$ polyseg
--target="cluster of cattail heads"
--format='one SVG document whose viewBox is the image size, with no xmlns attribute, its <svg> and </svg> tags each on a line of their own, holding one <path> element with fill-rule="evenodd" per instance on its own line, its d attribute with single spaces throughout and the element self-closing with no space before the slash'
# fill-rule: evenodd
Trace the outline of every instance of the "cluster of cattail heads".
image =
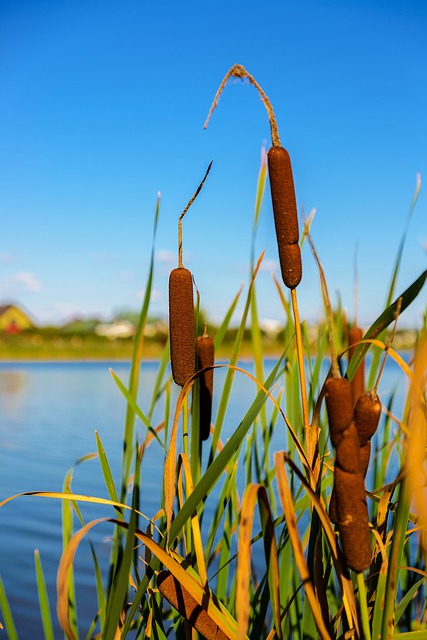
<svg viewBox="0 0 427 640">
<path fill-rule="evenodd" d="M 330 517 L 339 527 L 344 555 L 347 565 L 352 569 L 359 572 L 370 566 L 371 556 L 369 522 L 366 500 L 366 494 L 363 474 L 361 468 L 359 440 L 355 423 L 353 419 L 353 404 L 351 388 L 350 384 L 346 378 L 337 377 L 328 379 L 325 384 L 325 397 L 331 441 L 336 451 L 336 458 L 334 470 L 334 490 L 331 500 Z"/>
</svg>

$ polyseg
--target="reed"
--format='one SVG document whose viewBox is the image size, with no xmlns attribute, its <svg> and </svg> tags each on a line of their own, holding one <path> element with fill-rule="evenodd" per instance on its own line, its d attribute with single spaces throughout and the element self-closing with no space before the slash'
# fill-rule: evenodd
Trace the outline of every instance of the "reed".
<svg viewBox="0 0 427 640">
<path fill-rule="evenodd" d="M 74 492 L 72 471 L 66 474 L 62 491 L 26 493 L 26 500 L 61 500 L 63 511 L 62 535 L 64 547 L 57 574 L 57 612 L 61 627 L 69 640 L 80 638 L 176 638 L 285 639 L 424 640 L 427 632 L 425 539 L 426 424 L 425 379 L 427 320 L 419 332 L 417 353 L 410 364 L 383 338 L 397 316 L 420 294 L 427 279 L 426 270 L 375 318 L 354 350 L 345 372 L 341 370 L 347 349 L 347 324 L 343 307 L 332 308 L 325 275 L 313 243 L 309 222 L 299 240 L 290 162 L 280 144 L 276 121 L 269 117 L 272 137 L 271 158 L 278 154 L 286 165 L 285 185 L 276 188 L 274 161 L 268 158 L 273 208 L 282 211 L 277 243 L 299 256 L 301 243 L 307 238 L 319 267 L 320 289 L 325 301 L 325 320 L 312 328 L 300 322 L 296 296 L 300 277 L 286 267 L 283 282 L 274 281 L 286 323 L 277 344 L 280 355 L 267 363 L 258 314 L 256 286 L 264 255 L 251 261 L 248 288 L 237 290 L 221 323 L 195 340 L 193 277 L 182 261 L 182 218 L 202 184 L 178 222 L 178 266 L 171 273 L 170 340 L 163 349 L 152 389 L 139 384 L 140 367 L 148 355 L 143 332 L 150 308 L 155 255 L 154 245 L 127 384 L 112 370 L 112 382 L 126 407 L 122 463 L 118 479 L 108 457 L 100 432 L 95 434 L 97 456 L 89 456 L 106 484 L 100 496 Z M 377 359 L 365 357 L 376 349 L 394 362 L 404 382 L 410 382 L 406 405 L 402 409 L 380 384 Z M 97 601 L 90 622 L 77 615 L 81 584 L 88 588 L 88 571 L 82 580 L 76 560 L 80 545 L 89 541 L 93 564 L 93 588 Z M 45 638 L 51 640 L 53 615 L 40 556 L 36 555 L 38 593 Z M 12 603 L 0 575 L 0 606 L 6 637 L 18 639 Z M 155 460 L 165 467 L 154 510 L 147 512 L 146 481 Z M 215 361 L 241 300 L 242 307 L 228 359 Z M 363 361 L 370 391 L 363 391 L 354 404 L 351 381 Z M 248 320 L 255 371 L 239 361 Z M 93 533 L 100 524 L 111 526 L 111 553 L 106 563 L 104 546 Z M 231 74 L 261 88 L 243 67 L 236 64 Z M 258 219 L 265 167 L 263 163 L 256 194 Z M 373 482 L 366 493 L 363 480 L 369 463 Z M 200 456 L 199 437 L 206 440 L 207 456 Z M 10 502 L 19 496 L 11 496 L 0 503 L 6 513 Z M 262 89 L 260 94 L 270 114 L 271 106 Z M 416 512 L 411 513 L 413 493 Z M 381 291 L 381 282 L 371 284 Z M 383 414 L 384 424 L 376 425 Z"/>
</svg>

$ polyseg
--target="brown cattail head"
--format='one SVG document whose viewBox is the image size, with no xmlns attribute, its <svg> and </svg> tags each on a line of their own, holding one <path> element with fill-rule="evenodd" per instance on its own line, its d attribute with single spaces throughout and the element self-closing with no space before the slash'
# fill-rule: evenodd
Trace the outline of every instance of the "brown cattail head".
<svg viewBox="0 0 427 640">
<path fill-rule="evenodd" d="M 202 608 L 188 591 L 179 582 L 172 574 L 164 570 L 157 575 L 157 585 L 159 590 L 162 595 L 180 614 L 193 627 L 207 640 L 228 640 L 228 636 L 220 629 L 208 614 L 206 610 Z"/>
<path fill-rule="evenodd" d="M 361 473 L 360 450 L 359 441 L 355 424 L 351 422 L 348 428 L 342 432 L 337 443 L 336 450 L 336 459 L 335 466 L 339 467 L 343 470 L 349 473 Z"/>
<path fill-rule="evenodd" d="M 361 471 L 364 478 L 365 478 L 369 466 L 371 451 L 371 443 L 369 439 L 366 443 L 360 446 L 360 459 Z"/>
<path fill-rule="evenodd" d="M 347 379 L 343 378 L 329 378 L 325 384 L 325 397 L 328 419 L 331 440 L 335 449 L 341 438 L 344 431 L 348 428 L 352 421 L 353 417 L 353 409 L 351 387 Z"/>
<path fill-rule="evenodd" d="M 358 434 L 359 440 L 361 446 L 371 439 L 377 429 L 381 415 L 382 408 L 382 404 L 378 396 L 375 392 L 367 391 L 360 396 L 354 410 L 354 418 Z"/>
<path fill-rule="evenodd" d="M 272 146 L 267 154 L 272 202 L 280 262 L 283 280 L 286 286 L 292 289 L 298 285 L 302 277 L 302 270 L 300 249 L 298 244 L 299 236 L 298 217 L 292 169 L 289 155 L 285 148 L 278 146 Z"/>
<path fill-rule="evenodd" d="M 272 203 L 279 247 L 284 244 L 294 244 L 299 242 L 299 234 L 297 208 L 292 170 L 290 158 L 286 148 L 279 146 L 272 146 L 269 150 L 267 155 Z"/>
<path fill-rule="evenodd" d="M 346 564 L 352 569 L 357 572 L 363 571 L 370 566 L 371 560 L 370 533 L 364 481 L 361 473 L 349 473 L 335 466 L 334 477 L 334 487 L 336 498 L 336 507 L 338 522 Z"/>
<path fill-rule="evenodd" d="M 280 258 L 282 278 L 285 285 L 290 289 L 296 288 L 302 279 L 302 270 L 301 253 L 299 244 L 289 244 L 283 246 L 282 249 Z"/>
<path fill-rule="evenodd" d="M 183 386 L 186 382 L 195 372 L 196 347 L 194 321 L 193 281 L 191 272 L 182 266 L 171 270 L 169 281 L 169 319 L 171 366 L 173 379 L 178 385 Z"/>
<path fill-rule="evenodd" d="M 365 363 L 363 359 L 356 371 L 351 382 L 351 386 L 353 399 L 353 406 L 355 406 L 360 395 L 364 392 L 365 382 Z M 348 340 L 349 345 L 348 358 L 350 362 L 356 348 L 354 345 L 363 339 L 363 331 L 359 326 L 354 326 L 349 329 Z"/>
<path fill-rule="evenodd" d="M 209 437 L 211 421 L 212 407 L 213 381 L 213 369 L 203 372 L 199 378 L 200 400 L 200 439 L 205 440 Z M 199 370 L 208 367 L 214 366 L 214 341 L 209 335 L 205 334 L 197 338 L 197 344 L 198 366 Z"/>
</svg>

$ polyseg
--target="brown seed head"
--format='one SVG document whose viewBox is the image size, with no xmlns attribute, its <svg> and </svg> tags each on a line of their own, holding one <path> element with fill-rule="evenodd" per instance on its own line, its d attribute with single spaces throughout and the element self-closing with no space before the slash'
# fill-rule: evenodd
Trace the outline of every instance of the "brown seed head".
<svg viewBox="0 0 427 640">
<path fill-rule="evenodd" d="M 360 450 L 359 441 L 355 424 L 351 422 L 348 428 L 342 432 L 336 447 L 336 461 L 335 465 L 340 467 L 343 470 L 349 473 L 361 473 Z"/>
<path fill-rule="evenodd" d="M 382 408 L 382 404 L 377 394 L 373 392 L 367 391 L 360 396 L 354 410 L 354 418 L 358 434 L 359 440 L 361 446 L 371 439 L 377 429 L 381 415 Z"/>
<path fill-rule="evenodd" d="M 188 379 L 195 373 L 196 344 L 195 339 L 193 285 L 191 272 L 182 266 L 171 271 L 169 281 L 169 319 L 171 366 L 173 379 L 178 385 L 183 386 Z"/>
<path fill-rule="evenodd" d="M 336 447 L 343 433 L 349 426 L 353 418 L 353 407 L 351 389 L 350 384 L 346 378 L 329 378 L 325 384 L 325 398 L 331 439 L 333 446 Z"/>
<path fill-rule="evenodd" d="M 228 640 L 227 636 L 216 624 L 208 614 L 206 610 L 202 608 L 188 591 L 179 582 L 172 574 L 164 570 L 159 572 L 157 579 L 157 585 L 159 590 L 162 595 L 180 614 L 192 626 L 207 640 Z"/>
<path fill-rule="evenodd" d="M 371 563 L 371 552 L 369 523 L 364 482 L 362 474 L 349 473 L 335 466 L 334 479 L 334 486 L 336 497 L 336 507 L 338 518 L 338 522 L 346 564 L 357 573 L 369 567 Z"/>
<path fill-rule="evenodd" d="M 269 150 L 267 155 L 272 202 L 278 246 L 298 243 L 299 239 L 299 234 L 297 208 L 292 170 L 290 158 L 286 149 L 282 147 L 272 146 Z"/>
</svg>

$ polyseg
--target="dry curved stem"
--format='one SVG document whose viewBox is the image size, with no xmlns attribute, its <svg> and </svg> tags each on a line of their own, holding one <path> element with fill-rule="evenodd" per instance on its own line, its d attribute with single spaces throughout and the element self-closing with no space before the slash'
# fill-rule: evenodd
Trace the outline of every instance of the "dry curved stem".
<svg viewBox="0 0 427 640">
<path fill-rule="evenodd" d="M 273 108 L 269 99 L 255 79 L 242 65 L 236 64 L 227 72 L 218 89 L 204 125 L 205 130 L 207 128 L 209 121 L 214 110 L 217 107 L 219 98 L 230 77 L 242 79 L 247 78 L 252 85 L 257 89 L 261 99 L 265 106 L 267 111 L 270 124 L 271 134 L 271 138 L 273 146 L 281 147 L 281 145 L 278 131 L 277 122 L 275 117 Z"/>
<path fill-rule="evenodd" d="M 192 197 L 187 204 L 180 216 L 178 222 L 178 266 L 183 268 L 182 251 L 182 220 L 184 216 L 198 195 L 202 188 L 206 180 L 211 168 L 213 161 L 211 161 L 207 169 L 203 179 L 195 192 Z"/>
</svg>

